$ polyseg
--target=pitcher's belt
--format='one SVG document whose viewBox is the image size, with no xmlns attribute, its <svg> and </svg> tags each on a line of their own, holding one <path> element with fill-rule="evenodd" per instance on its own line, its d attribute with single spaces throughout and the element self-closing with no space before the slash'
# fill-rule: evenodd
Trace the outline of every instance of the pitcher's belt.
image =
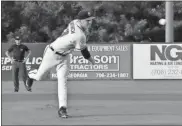
<svg viewBox="0 0 182 126">
<path fill-rule="evenodd" d="M 53 47 L 49 46 L 50 49 L 54 52 L 55 52 L 55 54 L 62 56 L 66 56 L 66 54 L 60 53 L 55 51 Z"/>
</svg>

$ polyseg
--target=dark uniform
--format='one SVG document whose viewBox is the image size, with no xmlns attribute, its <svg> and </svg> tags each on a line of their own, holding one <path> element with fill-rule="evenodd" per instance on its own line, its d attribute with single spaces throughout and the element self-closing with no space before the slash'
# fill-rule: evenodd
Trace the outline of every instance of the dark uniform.
<svg viewBox="0 0 182 126">
<path fill-rule="evenodd" d="M 8 50 L 9 53 L 12 53 L 12 56 L 14 60 L 12 64 L 12 75 L 14 83 L 14 86 L 16 93 L 19 89 L 19 70 L 21 70 L 22 76 L 23 81 L 27 90 L 28 90 L 26 85 L 27 75 L 26 65 L 24 61 L 25 53 L 26 51 L 27 53 L 29 51 L 28 47 L 22 44 L 19 45 L 13 44 Z"/>
</svg>

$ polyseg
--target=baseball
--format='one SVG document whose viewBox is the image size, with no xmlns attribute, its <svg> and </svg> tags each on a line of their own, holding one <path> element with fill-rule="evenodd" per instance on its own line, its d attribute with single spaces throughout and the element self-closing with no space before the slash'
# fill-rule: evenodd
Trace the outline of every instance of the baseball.
<svg viewBox="0 0 182 126">
<path fill-rule="evenodd" d="M 160 25 L 165 25 L 166 24 L 166 20 L 164 19 L 160 19 L 159 22 Z"/>
</svg>

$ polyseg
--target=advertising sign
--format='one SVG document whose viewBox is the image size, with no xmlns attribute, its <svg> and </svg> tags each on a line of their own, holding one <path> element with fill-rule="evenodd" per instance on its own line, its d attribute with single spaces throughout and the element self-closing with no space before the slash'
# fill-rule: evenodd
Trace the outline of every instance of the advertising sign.
<svg viewBox="0 0 182 126">
<path fill-rule="evenodd" d="M 134 44 L 133 47 L 133 75 L 134 79 L 182 79 L 182 44 Z"/>
<path fill-rule="evenodd" d="M 89 60 L 84 59 L 80 51 L 75 51 L 71 54 L 70 55 L 70 72 L 68 76 L 68 79 L 84 79 L 82 80 L 89 79 L 94 79 L 98 80 L 107 79 L 131 79 L 131 45 L 129 44 L 112 44 L 114 45 L 106 44 L 88 44 L 88 49 L 93 57 L 95 61 L 95 65 L 91 65 L 88 61 Z M 56 79 L 57 77 L 55 69 L 53 69 L 50 74 L 50 78 L 52 79 Z"/>
<path fill-rule="evenodd" d="M 99 44 L 101 45 L 95 44 L 88 44 L 88 49 L 93 57 L 95 61 L 95 65 L 91 65 L 86 59 L 84 59 L 80 51 L 75 51 L 71 54 L 70 55 L 69 59 L 70 63 L 70 72 L 68 78 L 72 80 L 79 79 L 84 79 L 82 80 L 89 79 L 131 79 L 131 45 L 129 44 L 112 44 L 114 45 L 106 44 Z M 25 43 L 32 52 L 31 56 L 30 57 L 26 62 L 27 68 L 28 71 L 33 69 L 37 69 L 41 63 L 44 50 L 47 44 L 43 44 Z M 3 43 L 2 46 L 1 68 L 2 72 L 2 80 L 12 80 L 12 70 L 11 72 L 12 66 L 11 61 L 5 55 L 5 51 L 11 46 L 8 44 Z M 54 67 L 50 72 L 45 78 L 49 80 L 53 80 L 57 79 L 56 71 Z M 20 74 L 20 79 L 21 77 L 21 72 Z"/>
</svg>

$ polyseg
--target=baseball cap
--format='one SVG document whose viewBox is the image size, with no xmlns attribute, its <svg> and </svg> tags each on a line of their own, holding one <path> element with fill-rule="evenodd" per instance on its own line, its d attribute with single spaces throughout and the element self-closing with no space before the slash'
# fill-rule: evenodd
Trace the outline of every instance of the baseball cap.
<svg viewBox="0 0 182 126">
<path fill-rule="evenodd" d="M 95 17 L 92 16 L 91 12 L 87 11 L 80 11 L 78 14 L 78 19 L 82 20 L 83 19 L 91 20 L 95 18 Z"/>
<path fill-rule="evenodd" d="M 15 40 L 20 40 L 20 38 L 21 37 L 17 36 L 16 35 Z"/>
</svg>

